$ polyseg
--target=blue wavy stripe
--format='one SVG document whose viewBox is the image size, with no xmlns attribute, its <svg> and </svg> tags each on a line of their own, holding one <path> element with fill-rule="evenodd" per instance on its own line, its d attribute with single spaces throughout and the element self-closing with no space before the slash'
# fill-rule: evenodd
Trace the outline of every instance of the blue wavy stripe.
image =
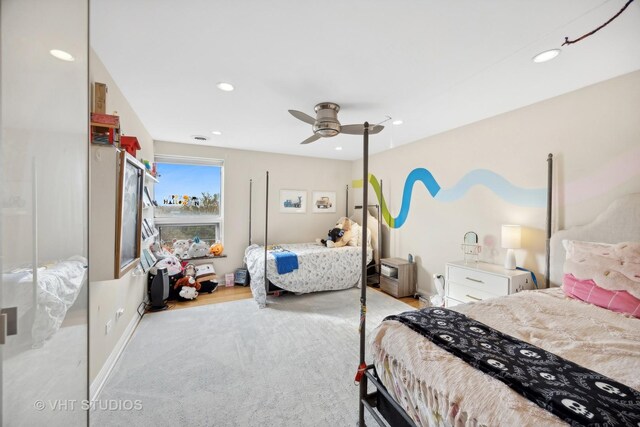
<svg viewBox="0 0 640 427">
<path fill-rule="evenodd" d="M 441 190 L 433 197 L 439 201 L 448 202 L 455 201 L 461 198 L 475 185 L 482 185 L 488 188 L 498 196 L 504 200 L 515 205 L 526 207 L 542 207 L 546 206 L 546 188 L 529 189 L 518 187 L 512 184 L 501 176 L 489 170 L 479 169 L 470 172 L 466 175 L 454 186 L 450 188 Z"/>
<path fill-rule="evenodd" d="M 431 195 L 434 199 L 441 189 L 440 185 L 436 181 L 430 172 L 426 169 L 422 168 L 418 168 L 413 170 L 407 177 L 403 191 L 402 203 L 399 215 L 393 220 L 393 225 L 389 224 L 394 228 L 398 228 L 402 226 L 406 220 L 410 207 L 412 193 L 414 184 L 418 181 L 422 182 Z"/>
</svg>

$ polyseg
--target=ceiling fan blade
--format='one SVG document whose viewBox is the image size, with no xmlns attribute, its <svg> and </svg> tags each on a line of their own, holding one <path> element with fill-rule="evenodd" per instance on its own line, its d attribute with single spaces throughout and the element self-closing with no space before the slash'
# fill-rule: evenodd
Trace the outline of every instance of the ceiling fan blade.
<svg viewBox="0 0 640 427">
<path fill-rule="evenodd" d="M 341 126 L 341 133 L 347 134 L 358 135 L 364 135 L 364 125 L 356 124 L 346 125 Z M 381 125 L 369 125 L 369 135 L 380 133 L 385 127 Z"/>
<path fill-rule="evenodd" d="M 308 144 L 313 142 L 316 141 L 322 137 L 314 133 L 314 135 L 313 135 L 302 142 L 300 143 L 303 144 Z"/>
<path fill-rule="evenodd" d="M 295 110 L 288 110 L 290 114 L 294 116 L 296 118 L 302 121 L 312 125 L 315 123 L 315 119 L 305 113 Z"/>
</svg>

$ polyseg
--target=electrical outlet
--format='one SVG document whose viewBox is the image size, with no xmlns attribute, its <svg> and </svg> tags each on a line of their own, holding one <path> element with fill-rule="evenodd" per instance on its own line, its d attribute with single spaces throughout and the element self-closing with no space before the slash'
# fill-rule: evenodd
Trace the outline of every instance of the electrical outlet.
<svg viewBox="0 0 640 427">
<path fill-rule="evenodd" d="M 116 320 L 118 320 L 123 315 L 125 311 L 124 308 L 119 308 L 116 312 Z"/>
<path fill-rule="evenodd" d="M 111 332 L 112 326 L 112 322 L 110 319 L 105 325 L 105 334 L 107 335 Z"/>
</svg>

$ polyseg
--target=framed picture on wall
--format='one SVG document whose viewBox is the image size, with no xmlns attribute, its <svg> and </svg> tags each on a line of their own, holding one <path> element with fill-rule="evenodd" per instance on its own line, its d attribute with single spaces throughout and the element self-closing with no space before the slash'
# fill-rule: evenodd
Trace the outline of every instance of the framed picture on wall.
<svg viewBox="0 0 640 427">
<path fill-rule="evenodd" d="M 279 211 L 282 213 L 306 213 L 307 195 L 306 190 L 280 190 L 279 207 Z"/>
<path fill-rule="evenodd" d="M 119 278 L 139 264 L 140 259 L 142 230 L 142 213 L 144 182 L 144 166 L 128 153 L 122 151 L 120 154 L 119 169 L 118 194 L 116 216 L 115 269 L 115 277 Z"/>
<path fill-rule="evenodd" d="M 336 213 L 336 192 L 326 191 L 312 191 L 312 213 Z"/>
</svg>

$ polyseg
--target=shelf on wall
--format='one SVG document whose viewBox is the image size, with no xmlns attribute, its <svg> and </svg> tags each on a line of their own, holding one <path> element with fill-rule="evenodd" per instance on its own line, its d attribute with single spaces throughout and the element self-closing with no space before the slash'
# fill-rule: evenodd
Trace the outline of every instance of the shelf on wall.
<svg viewBox="0 0 640 427">
<path fill-rule="evenodd" d="M 151 180 L 156 183 L 159 183 L 159 180 L 148 172 L 146 170 L 145 172 L 145 176 L 146 178 Z"/>
</svg>

